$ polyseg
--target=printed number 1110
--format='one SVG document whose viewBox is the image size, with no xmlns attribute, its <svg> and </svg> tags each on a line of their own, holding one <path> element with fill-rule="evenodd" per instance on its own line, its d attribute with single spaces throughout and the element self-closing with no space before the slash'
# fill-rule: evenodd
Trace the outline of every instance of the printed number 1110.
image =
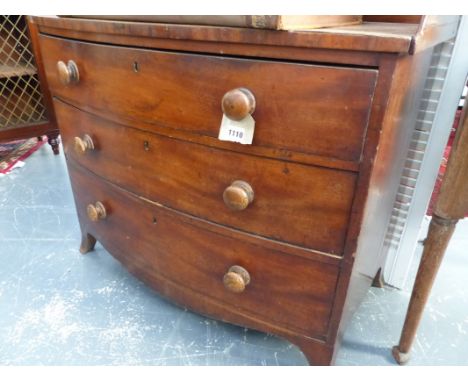
<svg viewBox="0 0 468 382">
<path fill-rule="evenodd" d="M 238 138 L 242 139 L 243 137 L 243 132 L 241 131 L 229 129 L 229 136 Z"/>
</svg>

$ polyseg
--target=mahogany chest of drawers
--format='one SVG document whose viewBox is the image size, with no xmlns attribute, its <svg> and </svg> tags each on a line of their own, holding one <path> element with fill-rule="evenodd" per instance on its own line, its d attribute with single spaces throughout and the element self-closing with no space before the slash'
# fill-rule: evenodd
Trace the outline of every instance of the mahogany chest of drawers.
<svg viewBox="0 0 468 382">
<path fill-rule="evenodd" d="M 131 272 L 165 297 L 185 307 L 214 318 L 279 335 L 298 345 L 312 364 L 332 364 L 345 324 L 365 293 L 381 264 L 379 252 L 388 222 L 432 50 L 442 35 L 418 40 L 418 25 L 394 25 L 395 33 L 379 34 L 378 23 L 369 23 L 342 31 L 281 32 L 234 28 L 46 17 L 34 17 L 46 82 L 54 100 L 54 109 L 62 136 L 82 233 L 81 253 L 92 250 L 97 240 Z M 255 118 L 255 134 L 250 146 L 217 139 L 223 114 L 230 119 Z"/>
</svg>

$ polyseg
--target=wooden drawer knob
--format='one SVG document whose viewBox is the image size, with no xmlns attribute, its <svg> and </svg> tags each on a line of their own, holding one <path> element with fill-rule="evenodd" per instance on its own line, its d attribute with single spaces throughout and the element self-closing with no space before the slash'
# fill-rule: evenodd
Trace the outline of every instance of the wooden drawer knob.
<svg viewBox="0 0 468 382">
<path fill-rule="evenodd" d="M 223 283 L 226 289 L 230 291 L 235 293 L 239 293 L 243 292 L 245 288 L 250 282 L 250 276 L 247 270 L 240 266 L 234 265 L 229 268 L 228 272 L 224 275 L 223 279 Z"/>
<path fill-rule="evenodd" d="M 254 199 L 254 192 L 251 186 L 247 182 L 240 180 L 235 180 L 230 186 L 226 188 L 223 194 L 223 200 L 227 207 L 233 210 L 244 210 Z"/>
<path fill-rule="evenodd" d="M 76 137 L 74 139 L 74 148 L 76 153 L 81 155 L 85 153 L 88 150 L 94 150 L 94 144 L 91 137 L 86 134 L 82 137 L 84 138 Z"/>
<path fill-rule="evenodd" d="M 89 204 L 87 207 L 87 213 L 88 217 L 91 221 L 96 222 L 99 220 L 105 219 L 106 217 L 106 211 L 104 205 L 100 202 L 99 201 L 94 204 Z"/>
<path fill-rule="evenodd" d="M 255 98 L 252 92 L 245 88 L 238 88 L 227 92 L 223 97 L 222 102 L 222 109 L 224 114 L 230 119 L 238 121 L 243 119 L 254 112 L 256 103 Z"/>
<path fill-rule="evenodd" d="M 61 61 L 57 61 L 57 66 L 58 74 L 60 82 L 64 85 L 75 84 L 79 82 L 79 73 L 78 68 L 75 62 L 69 59 L 68 63 Z"/>
</svg>

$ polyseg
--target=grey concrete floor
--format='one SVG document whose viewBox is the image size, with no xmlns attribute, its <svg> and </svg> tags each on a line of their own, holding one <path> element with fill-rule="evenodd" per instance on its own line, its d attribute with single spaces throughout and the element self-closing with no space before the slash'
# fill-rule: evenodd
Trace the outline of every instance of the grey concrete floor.
<svg viewBox="0 0 468 382">
<path fill-rule="evenodd" d="M 79 252 L 80 233 L 63 154 L 54 157 L 46 144 L 27 160 L 26 166 L 0 179 L 0 365 L 307 365 L 306 360 L 298 348 L 277 337 L 208 319 L 180 308 L 161 298 L 132 276 L 98 244 L 95 251 L 83 257 Z M 409 365 L 468 365 L 468 289 L 466 285 L 468 270 L 468 221 L 464 220 L 459 225 L 447 253 L 422 322 Z M 398 341 L 417 264 L 404 291 L 392 289 L 371 289 L 347 330 L 337 361 L 337 365 L 396 365 L 391 356 L 391 347 Z"/>
</svg>

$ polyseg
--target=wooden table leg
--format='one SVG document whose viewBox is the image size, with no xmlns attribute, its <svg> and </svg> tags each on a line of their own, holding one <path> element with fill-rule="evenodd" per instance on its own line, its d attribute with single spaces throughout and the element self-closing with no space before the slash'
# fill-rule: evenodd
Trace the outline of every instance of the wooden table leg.
<svg viewBox="0 0 468 382">
<path fill-rule="evenodd" d="M 468 130 L 467 107 L 466 105 L 460 120 L 460 125 L 457 130 L 457 134 L 453 144 L 452 149 L 433 214 L 416 278 L 399 344 L 393 348 L 392 352 L 395 359 L 399 364 L 404 364 L 409 360 L 411 347 L 421 318 L 433 284 L 448 244 L 459 219 L 463 218 L 468 211 Z"/>
<path fill-rule="evenodd" d="M 399 364 L 405 364 L 409 359 L 409 353 L 427 301 L 433 284 L 448 244 L 453 233 L 458 220 L 451 220 L 433 216 L 429 228 L 428 236 L 424 245 L 424 249 L 415 282 L 399 344 L 393 348 L 392 352 L 395 359 Z"/>
</svg>

